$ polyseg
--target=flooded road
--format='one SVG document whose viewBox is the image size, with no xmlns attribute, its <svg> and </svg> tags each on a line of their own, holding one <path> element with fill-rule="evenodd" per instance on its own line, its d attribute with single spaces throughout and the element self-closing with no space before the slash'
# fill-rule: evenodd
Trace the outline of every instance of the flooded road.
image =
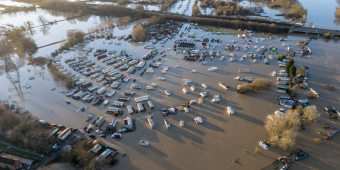
<svg viewBox="0 0 340 170">
<path fill-rule="evenodd" d="M 169 71 L 165 74 L 160 73 L 161 68 L 156 68 L 154 74 L 146 74 L 139 76 L 141 69 L 129 76 L 142 86 L 142 90 L 133 90 L 137 93 L 134 97 L 147 95 L 154 104 L 155 109 L 140 113 L 135 113 L 131 115 L 136 121 L 137 128 L 135 132 L 123 134 L 123 138 L 116 140 L 109 137 L 103 140 L 127 156 L 118 158 L 119 162 L 116 166 L 120 169 L 218 169 L 260 169 L 268 164 L 278 157 L 287 153 L 275 147 L 271 147 L 268 151 L 260 148 L 260 154 L 254 156 L 253 150 L 258 145 L 258 141 L 266 139 L 268 135 L 263 126 L 267 115 L 280 108 L 277 98 L 282 94 L 275 91 L 276 85 L 272 86 L 268 91 L 250 92 L 243 95 L 236 92 L 237 85 L 244 83 L 233 79 L 238 75 L 256 78 L 265 78 L 276 82 L 276 78 L 271 75 L 273 71 L 277 72 L 281 69 L 276 62 L 277 54 L 273 55 L 274 60 L 268 65 L 263 64 L 263 60 L 259 60 L 255 64 L 248 58 L 242 62 L 229 62 L 229 51 L 224 51 L 224 43 L 232 44 L 232 40 L 238 40 L 237 45 L 243 47 L 236 35 L 222 35 L 212 34 L 199 29 L 192 29 L 191 33 L 195 30 L 197 39 L 208 38 L 219 38 L 223 40 L 216 49 L 209 48 L 205 51 L 221 51 L 221 55 L 226 57 L 226 61 L 216 60 L 207 60 L 208 64 L 204 66 L 197 62 L 185 61 L 182 54 L 177 54 L 172 50 L 166 51 L 167 47 L 172 49 L 175 40 L 178 36 L 164 44 L 155 44 L 157 50 L 165 50 L 166 57 L 160 57 L 159 53 L 155 58 L 161 58 L 162 65 L 169 65 Z M 51 79 L 48 69 L 31 66 L 25 66 L 20 69 L 22 87 L 27 82 L 32 85 L 31 89 L 23 89 L 26 105 L 29 111 L 36 116 L 51 123 L 61 124 L 76 128 L 81 128 L 89 124 L 84 120 L 90 114 L 96 117 L 105 116 L 107 121 L 101 128 L 105 127 L 115 116 L 104 113 L 108 106 L 96 106 L 71 99 L 59 92 L 67 90 Z M 339 43 L 333 40 L 329 41 L 321 39 L 312 40 L 309 46 L 313 51 L 313 55 L 302 58 L 297 55 L 294 59 L 296 64 L 309 66 L 310 75 L 309 86 L 319 92 L 322 98 L 310 100 L 310 104 L 316 104 L 320 113 L 325 106 L 337 106 L 340 99 L 339 90 L 331 92 L 326 89 L 326 85 L 337 85 L 340 79 L 339 70 L 339 58 L 337 54 Z M 84 46 L 96 49 L 119 50 L 125 49 L 136 60 L 152 50 L 142 48 L 148 44 L 143 45 L 115 39 L 113 44 L 103 43 L 104 39 L 98 39 Z M 289 37 L 288 43 L 293 51 L 299 52 L 300 48 L 294 46 L 299 39 L 307 38 L 303 34 L 276 35 L 265 35 L 261 33 L 256 33 L 250 39 L 266 38 L 266 41 L 251 45 L 250 51 L 255 52 L 255 45 L 268 47 L 273 46 L 278 48 L 278 54 L 283 54 L 287 52 L 287 48 L 282 46 L 281 37 Z M 180 105 L 184 102 L 199 98 L 199 92 L 208 92 L 208 101 L 193 106 L 188 113 L 182 112 L 166 117 L 171 122 L 171 130 L 167 129 L 164 124 L 164 117 L 160 115 L 160 110 L 167 107 Z M 339 162 L 331 164 L 326 162 L 330 155 L 315 150 L 307 161 L 296 165 L 291 169 L 304 169 L 307 164 L 316 161 L 324 163 L 313 167 L 332 169 L 339 166 Z M 330 122 L 324 113 L 320 121 L 300 134 L 296 147 L 314 148 L 304 143 L 310 143 L 310 136 L 314 136 L 317 129 L 325 122 L 338 126 L 339 122 Z M 3 83 L 0 91 L 1 99 L 15 100 L 20 105 L 20 101 L 13 89 L 9 92 L 10 83 L 6 80 L 6 76 L 2 75 L 0 79 Z M 62 54 L 62 65 L 70 71 L 96 84 L 96 82 L 70 69 L 64 61 L 69 58 L 73 58 L 77 51 L 71 51 Z M 111 102 L 117 100 L 119 96 L 123 95 L 124 90 L 131 89 L 131 80 L 127 83 L 123 83 L 113 96 L 108 98 Z M 126 35 L 132 31 L 132 25 L 123 29 L 115 28 L 112 33 L 117 36 Z M 50 53 L 56 49 L 57 45 L 40 49 L 35 56 L 43 56 Z M 183 86 L 182 79 L 191 79 L 197 87 L 195 91 L 191 91 L 190 86 Z M 128 116 L 127 109 L 123 108 L 124 114 L 118 117 L 117 128 L 123 127 L 123 120 Z M 145 117 L 152 113 L 156 128 L 151 129 Z M 113 66 L 107 66 L 94 58 L 92 52 L 87 57 L 104 67 L 114 70 Z M 297 89 L 299 99 L 307 99 L 307 90 Z M 218 105 L 211 102 L 212 96 L 218 94 L 223 97 Z M 222 81 L 231 87 L 228 91 L 223 90 L 217 83 Z M 157 83 L 158 87 L 152 91 L 148 91 L 144 88 L 152 83 Z M 149 141 L 150 147 L 143 147 L 138 144 L 140 139 Z M 249 52 L 237 51 L 234 53 L 237 60 Z M 237 72 L 241 68 L 250 69 L 250 74 L 244 75 Z M 235 110 L 235 115 L 229 115 L 226 111 L 226 106 L 230 106 Z M 198 116 L 202 117 L 203 124 L 197 124 L 192 120 Z M 76 112 L 79 108 L 86 106 L 91 107 L 84 112 Z M 207 69 L 212 66 L 218 67 L 217 71 L 211 73 Z M 136 106 L 135 100 L 130 100 L 126 105 Z M 78 28 L 82 28 L 86 22 L 77 22 Z M 232 162 L 237 156 L 240 160 L 240 164 Z M 180 119 L 185 122 L 184 128 L 179 125 Z M 334 148 L 340 149 L 337 144 L 328 144 Z M 182 93 L 184 87 L 189 90 L 188 94 Z M 201 87 L 201 83 L 207 84 L 207 90 Z M 159 76 L 166 77 L 165 81 L 158 80 Z M 35 76 L 35 80 L 28 80 L 28 76 Z M 171 95 L 167 96 L 164 90 L 169 90 Z M 201 45 L 201 42 L 196 42 L 197 48 Z M 71 104 L 67 105 L 65 100 L 70 100 Z M 182 31 L 189 26 L 185 23 Z M 192 69 L 196 69 L 197 73 L 191 73 Z M 57 87 L 53 92 L 49 89 L 53 87 Z M 113 45 L 119 41 L 121 45 Z M 52 38 L 57 41 L 58 36 Z M 147 65 L 152 62 L 147 60 Z M 250 153 L 244 152 L 245 148 Z M 175 68 L 177 64 L 181 68 Z M 126 75 L 126 71 L 121 72 Z M 103 86 L 98 83 L 99 87 Z"/>
</svg>

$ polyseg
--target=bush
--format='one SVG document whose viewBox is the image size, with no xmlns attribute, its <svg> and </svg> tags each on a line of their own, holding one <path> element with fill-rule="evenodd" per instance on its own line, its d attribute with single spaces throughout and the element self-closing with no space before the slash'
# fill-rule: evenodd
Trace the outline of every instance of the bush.
<svg viewBox="0 0 340 170">
<path fill-rule="evenodd" d="M 254 91 L 261 90 L 269 88 L 272 83 L 271 81 L 266 79 L 260 78 L 259 79 L 255 79 L 252 83 L 245 83 L 241 84 L 238 88 L 238 92 L 241 93 L 243 93 L 249 91 Z"/>
<path fill-rule="evenodd" d="M 305 68 L 298 68 L 296 72 L 297 72 L 297 75 L 301 76 L 305 76 Z"/>
<path fill-rule="evenodd" d="M 298 95 L 295 91 L 294 89 L 289 89 L 288 93 L 291 98 L 293 99 L 297 97 Z"/>
<path fill-rule="evenodd" d="M 335 86 L 331 85 L 327 85 L 327 89 L 331 91 L 335 91 Z"/>
<path fill-rule="evenodd" d="M 329 39 L 331 38 L 331 36 L 330 32 L 327 33 L 323 35 L 324 38 Z"/>
<path fill-rule="evenodd" d="M 300 88 L 302 89 L 306 89 L 306 88 L 305 84 L 300 84 Z"/>
<path fill-rule="evenodd" d="M 282 60 L 286 58 L 283 54 L 282 54 L 278 56 L 278 60 Z"/>
<path fill-rule="evenodd" d="M 303 114 L 303 109 L 302 105 L 298 105 L 296 108 L 296 110 L 300 116 L 301 115 Z"/>
</svg>

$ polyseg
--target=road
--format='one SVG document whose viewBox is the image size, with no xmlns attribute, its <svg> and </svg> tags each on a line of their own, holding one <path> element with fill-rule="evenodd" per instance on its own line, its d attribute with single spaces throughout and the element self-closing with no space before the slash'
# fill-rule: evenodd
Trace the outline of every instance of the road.
<svg viewBox="0 0 340 170">
<path fill-rule="evenodd" d="M 62 144 L 60 149 L 58 151 L 54 151 L 54 152 L 49 155 L 51 156 L 46 156 L 42 163 L 38 166 L 41 167 L 45 166 L 48 162 L 49 162 L 54 159 L 57 155 L 61 154 L 65 148 L 66 145 L 70 145 L 76 141 L 77 139 L 82 137 L 82 138 L 86 139 L 88 137 L 86 136 L 85 135 L 82 130 L 78 130 L 71 135 L 72 136 L 67 137 L 66 141 Z"/>
</svg>

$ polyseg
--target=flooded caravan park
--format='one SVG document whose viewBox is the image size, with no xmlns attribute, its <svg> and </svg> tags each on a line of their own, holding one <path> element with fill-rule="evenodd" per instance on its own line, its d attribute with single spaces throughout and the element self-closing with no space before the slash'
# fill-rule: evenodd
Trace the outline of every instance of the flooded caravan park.
<svg viewBox="0 0 340 170">
<path fill-rule="evenodd" d="M 323 130 L 322 126 L 327 123 L 332 127 L 339 127 L 339 122 L 330 120 L 323 108 L 327 106 L 338 107 L 340 98 L 338 85 L 340 80 L 339 71 L 338 42 L 336 38 L 329 40 L 313 35 L 297 34 L 293 33 L 287 34 L 271 35 L 267 33 L 257 32 L 246 38 L 260 41 L 251 44 L 247 52 L 243 52 L 244 45 L 238 35 L 245 32 L 220 28 L 216 28 L 226 32 L 219 34 L 204 31 L 208 26 L 199 25 L 197 29 L 192 28 L 190 33 L 186 31 L 184 27 L 190 27 L 189 23 L 185 23 L 179 32 L 186 32 L 183 38 L 178 35 L 163 44 L 154 44 L 150 42 L 143 44 L 116 39 L 112 39 L 113 43 L 109 44 L 106 39 L 96 39 L 74 51 L 60 54 L 62 66 L 72 73 L 92 82 L 102 88 L 102 84 L 73 70 L 64 61 L 72 58 L 83 48 L 91 47 L 94 49 L 87 57 L 101 66 L 132 77 L 129 82 L 123 82 L 112 97 L 104 97 L 111 102 L 106 106 L 101 105 L 97 106 L 67 97 L 62 92 L 68 90 L 59 82 L 55 82 L 46 66 L 27 65 L 28 61 L 12 58 L 19 64 L 21 91 L 24 97 L 24 104 L 17 95 L 18 91 L 14 89 L 7 77 L 4 69 L 0 70 L 1 87 L 0 92 L 1 100 L 15 101 L 20 106 L 25 105 L 29 112 L 41 119 L 54 123 L 80 129 L 90 123 L 85 121 L 88 115 L 93 115 L 92 120 L 105 115 L 106 121 L 101 127 L 105 127 L 114 117 L 118 119 L 116 127 L 120 128 L 124 126 L 124 119 L 130 115 L 136 122 L 136 131 L 122 134 L 122 138 L 118 139 L 107 137 L 103 141 L 120 152 L 118 156 L 119 163 L 112 168 L 125 169 L 261 169 L 269 164 L 279 157 L 287 154 L 294 149 L 302 148 L 308 151 L 309 157 L 293 164 L 289 169 L 335 169 L 340 166 L 338 159 L 339 135 L 320 145 L 313 143 L 313 138 L 319 137 L 318 131 Z M 300 39 L 315 37 L 308 46 L 312 49 L 313 54 L 302 57 L 298 54 L 294 59 L 297 66 L 308 66 L 310 74 L 309 87 L 315 89 L 321 97 L 317 99 L 309 99 L 310 104 L 317 106 L 321 116 L 317 123 L 312 123 L 299 133 L 296 146 L 285 151 L 276 147 L 266 150 L 261 147 L 258 153 L 254 152 L 255 147 L 259 147 L 258 141 L 268 139 L 268 134 L 264 126 L 268 114 L 272 114 L 283 106 L 278 105 L 281 93 L 276 92 L 276 77 L 272 76 L 273 71 L 278 72 L 284 68 L 278 67 L 277 56 L 288 52 L 287 47 L 282 47 L 283 43 L 289 44 L 290 49 L 299 53 L 301 49 L 295 45 Z M 146 53 L 150 53 L 153 49 L 145 49 L 145 45 L 154 45 L 159 52 L 165 51 L 165 58 L 158 53 L 154 59 L 160 59 L 162 66 L 169 66 L 169 70 L 165 74 L 161 73 L 163 67 L 155 68 L 153 74 L 140 74 L 153 60 L 148 60 L 142 69 L 133 74 L 129 74 L 125 71 L 121 71 L 96 59 L 93 55 L 96 49 L 103 49 L 120 51 L 124 50 L 134 59 L 141 59 Z M 40 27 L 34 28 L 35 33 L 32 37 L 39 47 L 65 39 L 67 29 L 80 29 L 85 32 L 97 22 L 108 19 L 115 21 L 117 19 L 101 16 L 86 16 L 72 20 L 65 20 L 51 26 L 45 31 Z M 203 65 L 196 61 L 190 61 L 182 60 L 183 54 L 174 52 L 173 47 L 175 40 L 182 39 L 192 40 L 186 36 L 196 31 L 196 43 L 197 50 L 201 45 L 204 38 L 222 39 L 215 49 L 211 47 L 200 51 L 215 52 L 220 51 L 225 60 L 215 59 L 206 59 L 207 65 Z M 107 108 L 111 106 L 112 101 L 117 101 L 119 96 L 123 96 L 125 90 L 134 90 L 136 94 L 126 104 L 137 108 L 133 98 L 148 95 L 156 109 L 150 109 L 144 101 L 147 112 L 129 114 L 126 107 L 122 107 L 124 114 L 118 117 L 105 113 Z M 40 24 L 36 19 L 40 15 L 44 15 L 49 21 L 66 19 L 67 14 L 54 14 L 41 9 L 33 12 L 0 15 L 0 21 L 2 25 L 9 23 L 19 27 L 26 20 L 32 20 L 36 26 Z M 251 92 L 243 94 L 237 93 L 237 86 L 245 82 L 234 80 L 237 76 L 268 79 L 274 82 L 269 90 Z M 249 57 L 240 62 L 241 57 L 255 51 L 255 46 L 263 46 L 268 49 L 272 46 L 278 49 L 269 65 L 263 64 L 264 58 L 260 59 L 255 63 Z M 200 103 L 191 106 L 188 113 L 183 111 L 164 117 L 160 114 L 161 109 L 181 105 L 186 101 L 199 100 L 201 92 L 207 92 L 208 96 Z M 131 23 L 124 27 L 116 27 L 103 33 L 118 36 L 130 35 L 135 23 Z M 34 57 L 50 55 L 55 50 L 60 47 L 60 43 L 41 48 L 35 53 Z M 231 52 L 225 50 L 225 44 L 233 44 L 232 40 L 237 40 L 236 45 L 240 46 L 242 50 Z M 299 99 L 308 99 L 308 91 L 296 87 Z M 183 2 L 182 10 L 186 8 L 186 3 L 190 6 L 184 15 L 191 15 L 191 11 L 194 0 Z M 152 114 L 156 129 L 151 129 L 146 117 Z M 218 104 L 212 102 L 213 95 L 221 95 L 221 100 Z M 150 143 L 149 147 L 141 147 L 138 142 L 142 139 Z M 144 89 L 152 83 L 158 83 L 157 87 L 152 91 Z M 138 90 L 131 89 L 131 83 L 140 84 L 142 88 Z M 197 124 L 192 120 L 198 116 L 203 119 L 203 124 Z M 224 82 L 229 86 L 229 90 L 225 90 L 219 86 L 219 82 Z M 232 52 L 238 61 L 230 62 L 228 58 Z M 183 85 L 183 79 L 189 79 L 193 81 L 189 86 Z M 336 85 L 336 91 L 327 90 L 326 85 Z M 231 106 L 236 113 L 229 116 L 227 106 Z M 164 123 L 165 118 L 171 123 L 171 129 L 167 129 Z M 238 69 L 250 69 L 250 74 L 240 73 Z M 76 112 L 80 107 L 90 107 L 83 112 Z M 212 67 L 217 67 L 217 71 L 211 72 L 207 70 Z M 28 90 L 24 87 L 27 82 L 32 86 Z M 317 19 L 320 21 L 330 23 L 328 17 L 327 20 Z M 183 87 L 189 90 L 187 94 L 182 91 Z M 158 77 L 165 77 L 166 81 L 160 81 Z M 290 40 L 282 42 L 280 38 L 287 38 Z M 206 83 L 207 88 L 202 88 L 201 83 Z M 196 87 L 195 92 L 190 89 L 191 85 Z M 35 76 L 34 80 L 29 80 L 29 76 Z M 184 121 L 184 128 L 180 124 L 180 120 Z M 165 90 L 169 90 L 170 96 L 166 95 Z M 65 100 L 70 100 L 71 104 L 67 105 Z M 308 16 L 315 15 L 309 10 Z M 174 9 L 178 10 L 179 1 Z M 324 130 L 327 134 L 331 130 Z M 232 162 L 238 158 L 239 162 Z M 120 45 L 114 44 L 120 41 Z M 108 86 L 107 91 L 112 89 Z"/>
<path fill-rule="evenodd" d="M 276 83 L 276 77 L 271 76 L 272 72 L 281 70 L 275 59 L 278 55 L 288 51 L 279 40 L 283 37 L 289 39 L 288 43 L 293 51 L 301 51 L 295 45 L 298 40 L 308 37 L 301 34 L 273 35 L 254 33 L 250 39 L 265 38 L 266 41 L 251 45 L 250 51 L 255 51 L 254 45 L 268 47 L 272 46 L 278 48 L 278 54 L 273 56 L 274 60 L 268 65 L 263 64 L 263 58 L 255 63 L 249 58 L 243 61 L 229 62 L 229 51 L 224 50 L 225 44 L 232 44 L 232 40 L 238 40 L 237 44 L 243 47 L 237 33 L 230 35 L 219 35 L 199 29 L 191 29 L 196 32 L 196 39 L 210 38 L 223 39 L 219 47 L 207 49 L 206 51 L 221 51 L 221 56 L 225 56 L 226 60 L 206 60 L 208 65 L 202 65 L 198 62 L 194 62 L 182 60 L 184 54 L 176 54 L 173 50 L 167 51 L 167 47 L 173 49 L 174 40 L 180 39 L 179 35 L 163 44 L 154 44 L 159 51 L 165 50 L 166 57 L 155 56 L 161 59 L 162 65 L 168 65 L 169 69 L 165 74 L 161 74 L 161 68 L 155 68 L 153 74 L 145 74 L 140 77 L 141 69 L 130 75 L 131 79 L 128 83 L 123 83 L 113 96 L 108 98 L 111 102 L 116 100 L 123 95 L 124 90 L 131 90 L 130 84 L 134 78 L 142 86 L 141 90 L 134 90 L 137 97 L 148 95 L 150 99 L 155 105 L 155 109 L 144 112 L 131 114 L 132 118 L 136 120 L 137 131 L 124 134 L 122 138 L 117 140 L 108 137 L 104 141 L 127 156 L 120 158 L 116 168 L 143 169 L 206 169 L 210 168 L 221 169 L 227 167 L 231 169 L 260 169 L 286 153 L 280 149 L 272 147 L 267 151 L 261 148 L 259 154 L 255 155 L 253 151 L 259 141 L 267 138 L 267 132 L 263 127 L 267 115 L 280 108 L 277 98 L 282 94 L 276 92 L 273 85 L 269 91 L 263 91 L 240 94 L 236 92 L 237 85 L 244 83 L 233 78 L 245 75 L 238 72 L 239 68 L 250 69 L 249 77 L 269 79 Z M 31 66 L 20 67 L 20 81 L 23 87 L 27 82 L 33 86 L 29 89 L 22 88 L 27 109 L 36 116 L 49 122 L 60 124 L 76 128 L 81 128 L 89 124 L 85 120 L 88 115 L 96 117 L 105 116 L 107 120 L 111 120 L 114 116 L 105 113 L 107 106 L 95 106 L 71 99 L 59 92 L 67 90 L 51 78 L 48 69 Z M 326 85 L 336 85 L 339 80 L 338 68 L 339 59 L 336 55 L 338 42 L 332 40 L 328 41 L 321 38 L 311 41 L 309 47 L 313 50 L 313 54 L 302 58 L 298 54 L 294 59 L 297 64 L 309 66 L 311 78 L 308 85 L 320 93 L 321 98 L 309 100 L 311 104 L 317 105 L 320 112 L 323 113 L 322 108 L 329 105 L 336 106 L 339 100 L 339 94 L 338 89 L 334 92 L 327 91 Z M 291 166 L 291 169 L 307 169 L 313 167 L 326 167 L 332 169 L 340 165 L 328 154 L 336 152 L 332 149 L 340 147 L 336 143 L 327 144 L 326 148 L 328 152 L 324 152 L 325 148 L 318 148 L 319 146 L 309 145 L 311 139 L 325 122 L 338 126 L 339 122 L 330 122 L 324 113 L 321 120 L 306 128 L 299 136 L 296 147 L 314 151 L 309 158 Z M 143 48 L 150 44 L 140 44 L 114 39 L 112 45 L 103 39 L 97 39 L 89 43 L 85 43 L 84 48 L 104 49 L 121 51 L 123 48 L 132 58 L 142 60 L 142 56 L 152 50 Z M 204 100 L 202 104 L 193 105 L 188 113 L 182 112 L 166 117 L 171 122 L 171 130 L 166 129 L 163 121 L 165 117 L 160 115 L 160 110 L 172 106 L 179 106 L 184 102 L 199 98 L 199 92 L 208 92 L 208 101 Z M 10 88 L 10 84 L 5 75 L 1 75 L 2 84 L 1 95 L 5 99 L 14 100 L 20 105 L 20 100 L 16 95 L 16 91 Z M 83 78 L 94 81 L 70 69 L 64 61 L 73 57 L 78 51 L 69 51 L 62 54 L 61 63 L 67 69 Z M 196 91 L 189 90 L 188 94 L 183 93 L 182 88 L 191 88 L 182 84 L 183 79 L 191 79 L 193 85 L 197 86 Z M 38 50 L 37 56 L 44 56 L 58 48 L 56 44 L 53 48 L 47 47 Z M 117 36 L 127 35 L 132 29 L 132 25 L 122 32 L 117 27 L 112 33 Z M 123 120 L 129 115 L 124 107 L 124 114 L 118 117 L 117 127 L 123 127 Z M 149 114 L 154 114 L 155 129 L 151 129 L 146 119 Z M 113 70 L 113 66 L 107 66 L 94 58 L 92 52 L 87 57 L 102 66 Z M 146 148 L 139 146 L 138 141 L 141 139 L 149 141 L 150 146 Z M 307 98 L 307 90 L 297 89 L 300 99 Z M 214 95 L 222 95 L 221 101 L 217 104 L 210 101 Z M 157 83 L 158 87 L 151 92 L 144 88 L 152 83 Z M 242 51 L 234 51 L 235 59 L 239 59 L 247 53 Z M 225 83 L 230 87 L 227 92 L 218 85 L 220 81 Z M 199 116 L 203 118 L 203 124 L 197 124 L 191 120 Z M 235 110 L 235 115 L 229 115 L 226 110 L 226 106 L 230 106 Z M 76 112 L 79 107 L 90 106 L 83 112 Z M 212 72 L 207 70 L 212 66 L 216 66 L 218 71 Z M 131 100 L 125 104 L 136 107 L 135 101 Z M 207 90 L 201 87 L 202 82 L 208 85 Z M 185 32 L 184 28 L 190 25 L 185 23 L 180 32 Z M 179 123 L 180 119 L 186 123 L 182 128 Z M 239 157 L 239 163 L 235 163 L 231 160 Z M 160 81 L 157 77 L 165 77 L 166 81 Z M 31 76 L 35 76 L 35 80 L 27 80 Z M 164 91 L 169 90 L 171 94 L 167 96 Z M 197 49 L 202 42 L 196 42 Z M 153 61 L 147 61 L 145 68 Z M 65 100 L 70 100 L 71 104 L 67 105 Z M 53 87 L 57 87 L 53 92 L 49 89 Z M 191 73 L 194 68 L 197 73 Z M 120 45 L 113 45 L 119 41 Z M 123 74 L 128 74 L 124 70 Z M 337 140 L 337 135 L 333 140 Z"/>
</svg>

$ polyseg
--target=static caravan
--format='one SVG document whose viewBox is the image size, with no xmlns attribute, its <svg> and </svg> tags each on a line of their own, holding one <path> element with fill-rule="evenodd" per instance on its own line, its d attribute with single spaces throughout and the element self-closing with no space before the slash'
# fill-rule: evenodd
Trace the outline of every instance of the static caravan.
<svg viewBox="0 0 340 170">
<path fill-rule="evenodd" d="M 139 112 L 141 112 L 146 111 L 142 103 L 140 102 L 138 102 L 137 105 Z"/>
<path fill-rule="evenodd" d="M 140 102 L 149 100 L 148 96 L 143 96 L 135 98 L 135 100 L 137 103 Z"/>
<path fill-rule="evenodd" d="M 154 109 L 155 107 L 151 100 L 149 100 L 147 102 L 149 107 L 151 108 L 149 109 Z"/>
<path fill-rule="evenodd" d="M 249 69 L 239 69 L 239 72 L 242 73 L 249 73 L 250 72 Z"/>
<path fill-rule="evenodd" d="M 127 108 L 129 114 L 135 113 L 134 112 L 134 111 L 131 105 L 128 105 Z"/>
</svg>

